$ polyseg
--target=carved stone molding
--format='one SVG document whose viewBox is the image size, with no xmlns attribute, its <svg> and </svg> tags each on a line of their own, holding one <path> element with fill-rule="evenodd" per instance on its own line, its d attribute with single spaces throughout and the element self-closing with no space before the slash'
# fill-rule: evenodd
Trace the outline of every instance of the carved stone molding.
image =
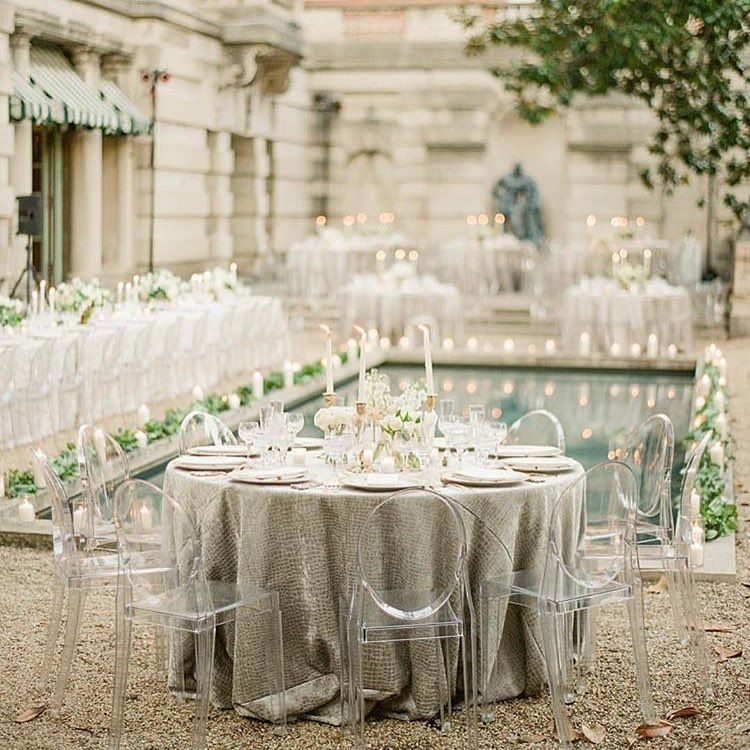
<svg viewBox="0 0 750 750">
<path fill-rule="evenodd" d="M 289 87 L 291 69 L 301 61 L 301 55 L 266 44 L 241 45 L 232 52 L 233 64 L 227 67 L 224 85 L 242 88 L 253 86 L 258 88 L 263 95 L 274 95 L 283 94 Z"/>
</svg>

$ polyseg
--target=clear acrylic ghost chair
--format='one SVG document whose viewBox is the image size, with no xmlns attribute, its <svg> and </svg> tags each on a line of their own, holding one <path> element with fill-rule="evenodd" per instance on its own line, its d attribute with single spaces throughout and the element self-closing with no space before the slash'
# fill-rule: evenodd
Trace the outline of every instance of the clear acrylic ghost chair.
<svg viewBox="0 0 750 750">
<path fill-rule="evenodd" d="M 41 692 L 45 694 L 55 655 L 61 624 L 62 611 L 66 592 L 68 603 L 64 642 L 53 699 L 53 706 L 57 708 L 62 705 L 83 616 L 87 590 L 94 588 L 113 588 L 118 574 L 118 554 L 94 554 L 87 546 L 89 530 L 83 503 L 75 505 L 70 501 L 62 484 L 42 450 L 34 449 L 33 454 L 42 471 L 51 503 L 53 538 L 54 570 L 53 595 L 45 653 L 38 682 Z"/>
<path fill-rule="evenodd" d="M 115 682 L 109 744 L 110 750 L 120 748 L 129 664 L 132 624 L 137 623 L 155 625 L 170 631 L 176 640 L 188 634 L 194 638 L 196 698 L 191 747 L 197 750 L 205 747 L 210 690 L 217 627 L 237 624 L 261 614 L 268 615 L 271 637 L 262 647 L 271 664 L 268 675 L 272 683 L 269 695 L 275 696 L 274 714 L 277 718 L 277 732 L 284 733 L 286 726 L 286 710 L 283 675 L 283 646 L 279 600 L 277 592 L 261 590 L 250 584 L 209 580 L 205 574 L 200 540 L 195 528 L 178 503 L 158 488 L 143 480 L 131 479 L 120 485 L 115 494 L 115 523 L 122 570 L 117 589 L 117 626 Z M 161 539 L 159 567 L 150 571 L 138 566 L 139 556 L 152 551 L 141 542 L 149 532 L 158 530 Z M 237 642 L 237 637 L 227 637 L 227 642 Z M 178 662 L 175 668 L 182 673 L 183 665 Z"/>
<path fill-rule="evenodd" d="M 638 544 L 660 542 L 667 544 L 672 535 L 673 521 L 671 489 L 671 476 L 674 452 L 674 429 L 670 418 L 662 413 L 650 417 L 626 438 L 624 447 L 615 451 L 615 455 L 630 467 L 636 479 L 637 495 L 637 534 Z M 577 624 L 576 633 L 575 680 L 577 693 L 586 690 L 587 675 L 592 670 L 595 654 L 596 622 L 595 615 L 591 613 Z M 677 591 L 676 570 L 666 562 L 663 568 L 669 580 L 669 592 L 678 632 L 684 633 L 684 618 Z"/>
<path fill-rule="evenodd" d="M 116 486 L 130 477 L 129 463 L 126 455 L 119 443 L 108 433 L 95 425 L 85 424 L 79 428 L 76 447 L 78 466 L 84 492 L 87 498 L 86 508 L 90 512 L 89 527 L 90 549 L 102 546 L 109 547 L 112 551 L 115 540 L 114 520 L 114 493 Z"/>
<path fill-rule="evenodd" d="M 683 476 L 676 522 L 673 515 L 671 493 L 667 496 L 657 524 L 649 525 L 650 518 L 638 525 L 638 557 L 642 571 L 662 570 L 667 578 L 668 585 L 678 636 L 690 646 L 705 691 L 710 697 L 713 693 L 711 665 L 707 657 L 703 625 L 698 598 L 698 593 L 691 565 L 691 550 L 693 526 L 692 497 L 698 470 L 712 436 L 707 432 L 700 439 L 687 458 Z"/>
<path fill-rule="evenodd" d="M 432 490 L 407 489 L 394 493 L 371 510 L 363 524 L 358 537 L 356 557 L 356 579 L 349 599 L 341 602 L 342 662 L 346 663 L 347 687 L 341 679 L 341 703 L 348 696 L 348 712 L 355 749 L 365 750 L 365 713 L 363 651 L 366 645 L 431 640 L 436 644 L 438 709 L 442 728 L 447 731 L 451 724 L 453 683 L 448 641 L 460 641 L 464 691 L 467 707 L 467 739 L 469 748 L 476 745 L 476 637 L 473 604 L 466 571 L 466 531 L 457 507 L 450 498 Z"/>
<path fill-rule="evenodd" d="M 557 417 L 549 411 L 540 409 L 528 413 L 513 423 L 503 444 L 510 445 L 518 444 L 527 445 L 554 446 L 565 452 L 565 437 L 562 425 Z"/>
<path fill-rule="evenodd" d="M 506 599 L 513 604 L 537 610 L 542 634 L 542 651 L 546 664 L 554 718 L 561 747 L 573 747 L 565 704 L 572 674 L 574 615 L 582 611 L 614 603 L 624 604 L 628 608 L 641 710 L 645 721 L 649 722 L 655 719 L 648 667 L 641 581 L 637 571 L 636 516 L 636 482 L 631 469 L 622 462 L 606 462 L 595 466 L 563 492 L 552 511 L 546 560 L 542 570 L 533 569 L 514 572 L 506 578 L 487 581 L 481 587 L 481 606 L 488 606 L 488 599 Z"/>
<path fill-rule="evenodd" d="M 229 428 L 218 418 L 206 412 L 198 411 L 191 411 L 182 421 L 179 434 L 179 451 L 181 455 L 187 453 L 193 448 L 205 446 L 237 445 L 237 439 Z"/>
</svg>

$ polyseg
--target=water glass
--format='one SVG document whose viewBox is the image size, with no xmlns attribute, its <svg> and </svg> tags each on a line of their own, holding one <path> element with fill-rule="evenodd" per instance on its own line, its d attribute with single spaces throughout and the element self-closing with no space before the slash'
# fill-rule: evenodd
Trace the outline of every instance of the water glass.
<svg viewBox="0 0 750 750">
<path fill-rule="evenodd" d="M 473 437 L 471 427 L 467 419 L 460 418 L 454 418 L 450 427 L 450 439 L 457 452 L 458 464 L 460 468 L 463 465 L 465 452 L 471 447 Z"/>
<path fill-rule="evenodd" d="M 251 445 L 258 434 L 260 427 L 259 421 L 244 421 L 239 424 L 238 433 L 239 438 L 245 443 L 247 451 L 247 458 L 250 458 Z"/>
<path fill-rule="evenodd" d="M 287 414 L 287 426 L 289 431 L 294 441 L 304 426 L 304 415 L 301 413 L 295 412 Z"/>
<path fill-rule="evenodd" d="M 475 404 L 469 406 L 469 420 L 472 425 L 480 424 L 484 421 L 485 417 L 485 409 L 484 405 L 479 405 Z"/>
</svg>

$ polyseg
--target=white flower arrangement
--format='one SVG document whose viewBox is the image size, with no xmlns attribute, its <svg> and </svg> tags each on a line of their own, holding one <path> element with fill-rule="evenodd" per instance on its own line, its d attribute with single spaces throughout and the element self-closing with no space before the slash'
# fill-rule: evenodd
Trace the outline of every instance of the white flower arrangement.
<svg viewBox="0 0 750 750">
<path fill-rule="evenodd" d="M 624 261 L 618 263 L 614 275 L 617 281 L 623 289 L 628 290 L 633 288 L 637 289 L 641 289 L 645 287 L 648 280 L 648 276 L 644 266 L 636 266 L 630 263 Z"/>
<path fill-rule="evenodd" d="M 226 291 L 233 292 L 237 290 L 239 284 L 236 273 L 220 267 L 215 267 L 211 272 L 213 292 L 217 298 L 221 293 Z"/>
<path fill-rule="evenodd" d="M 19 325 L 25 316 L 25 304 L 20 300 L 0 295 L 0 326 L 15 326 Z"/>
<path fill-rule="evenodd" d="M 147 273 L 141 277 L 139 285 L 139 298 L 143 301 L 151 301 L 155 300 L 172 302 L 184 291 L 184 286 L 183 282 L 180 278 L 170 271 L 165 269 L 161 269 L 156 271 Z"/>
<path fill-rule="evenodd" d="M 417 271 L 416 264 L 408 261 L 396 261 L 382 274 L 382 278 L 385 283 L 395 286 L 400 286 L 405 282 L 413 278 L 417 275 Z"/>
<path fill-rule="evenodd" d="M 96 278 L 84 281 L 76 277 L 70 281 L 59 284 L 56 289 L 56 308 L 63 312 L 72 312 L 80 314 L 91 308 L 102 307 L 109 303 L 111 299 L 111 292 L 101 285 L 100 281 Z"/>
<path fill-rule="evenodd" d="M 327 434 L 333 432 L 339 432 L 348 427 L 353 427 L 355 422 L 356 414 L 354 409 L 350 407 L 331 406 L 322 408 L 315 413 L 314 420 L 314 425 Z"/>
</svg>

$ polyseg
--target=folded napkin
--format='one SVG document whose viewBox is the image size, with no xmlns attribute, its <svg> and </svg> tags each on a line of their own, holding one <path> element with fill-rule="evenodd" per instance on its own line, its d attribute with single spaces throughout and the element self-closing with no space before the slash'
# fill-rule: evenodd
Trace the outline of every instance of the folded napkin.
<svg viewBox="0 0 750 750">
<path fill-rule="evenodd" d="M 225 445 L 212 445 L 198 446 L 190 449 L 189 454 L 195 456 L 222 456 L 243 457 L 247 457 L 247 447 L 243 445 L 223 444 Z"/>
<path fill-rule="evenodd" d="M 219 471 L 223 470 L 228 471 L 240 467 L 245 463 L 245 459 L 241 457 L 227 456 L 201 456 L 183 455 L 174 460 L 173 467 L 186 470 L 215 470 Z"/>
<path fill-rule="evenodd" d="M 259 481 L 268 481 L 275 480 L 284 481 L 300 479 L 307 476 L 308 470 L 304 467 L 279 467 L 273 468 L 249 469 L 238 473 L 238 478 L 253 479 Z"/>
<path fill-rule="evenodd" d="M 499 469 L 476 467 L 467 467 L 458 469 L 454 473 L 454 477 L 462 479 L 481 481 L 504 481 L 512 478 L 517 473 L 506 469 Z"/>
</svg>

